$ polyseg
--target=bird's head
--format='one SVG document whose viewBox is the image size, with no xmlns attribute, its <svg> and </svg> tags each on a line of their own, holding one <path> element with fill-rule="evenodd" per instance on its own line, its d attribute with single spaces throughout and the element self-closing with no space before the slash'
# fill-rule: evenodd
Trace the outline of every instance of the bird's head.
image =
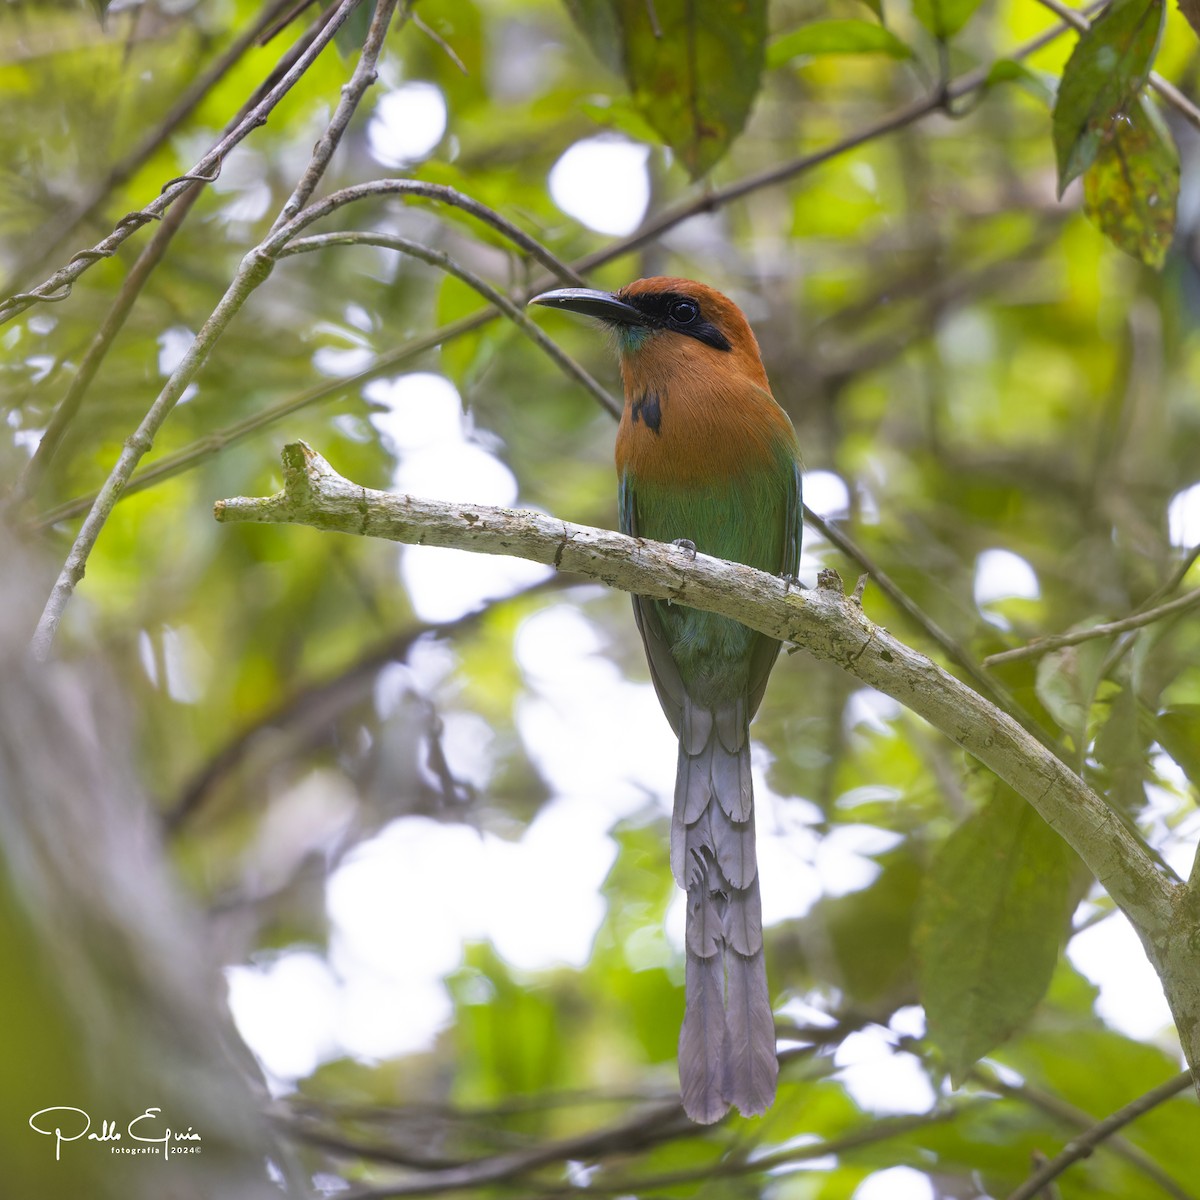
<svg viewBox="0 0 1200 1200">
<path fill-rule="evenodd" d="M 681 278 L 656 276 L 635 281 L 612 293 L 592 289 L 568 288 L 547 292 L 533 298 L 530 302 L 597 318 L 614 331 L 624 370 L 665 366 L 672 361 L 694 367 L 704 360 L 711 371 L 735 373 L 748 377 L 760 386 L 767 387 L 757 342 L 743 313 L 729 298 L 704 284 Z"/>
</svg>

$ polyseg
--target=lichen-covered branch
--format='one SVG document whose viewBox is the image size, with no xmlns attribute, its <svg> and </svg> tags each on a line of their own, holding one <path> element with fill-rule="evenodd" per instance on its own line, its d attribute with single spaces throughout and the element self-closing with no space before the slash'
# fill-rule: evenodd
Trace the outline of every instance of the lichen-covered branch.
<svg viewBox="0 0 1200 1200">
<path fill-rule="evenodd" d="M 214 515 L 222 522 L 300 523 L 331 531 L 526 558 L 631 592 L 717 612 L 837 664 L 920 715 L 1008 782 L 1068 841 L 1134 923 L 1145 941 L 1167 937 L 1181 884 L 1165 875 L 1121 821 L 1083 780 L 994 705 L 868 619 L 830 571 L 816 590 L 799 590 L 777 577 L 671 546 L 575 524 L 540 513 L 466 504 L 451 504 L 367 489 L 345 480 L 303 442 L 284 448 L 285 490 L 268 498 L 236 498 L 217 502 Z"/>
</svg>

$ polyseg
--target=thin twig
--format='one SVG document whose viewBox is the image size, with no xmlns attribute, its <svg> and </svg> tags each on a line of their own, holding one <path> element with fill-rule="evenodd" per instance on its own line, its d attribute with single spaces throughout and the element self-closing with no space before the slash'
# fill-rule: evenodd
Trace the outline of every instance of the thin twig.
<svg viewBox="0 0 1200 1200">
<path fill-rule="evenodd" d="M 619 418 L 622 406 L 580 365 L 568 355 L 510 300 L 477 275 L 458 263 L 447 254 L 399 236 L 367 232 L 349 231 L 312 236 L 291 242 L 278 253 L 277 258 L 338 246 L 370 245 L 394 250 L 415 257 L 460 279 L 496 307 L 542 350 L 571 378 L 582 385 L 612 415 Z"/>
<path fill-rule="evenodd" d="M 36 658 L 47 658 L 65 608 L 86 568 L 87 560 L 103 527 L 138 462 L 148 452 L 159 429 L 205 361 L 219 337 L 253 291 L 269 276 L 274 263 L 259 245 L 245 256 L 235 277 L 131 437 L 127 441 L 74 541 L 49 597 L 32 640 L 31 649 Z M 329 128 L 344 131 L 355 108 L 375 78 L 375 64 L 398 0 L 378 0 L 361 54 L 330 121 Z M 332 150 L 323 138 L 313 152 L 313 159 L 327 163 Z M 345 0 L 341 10 L 347 14 L 359 0 Z M 317 181 L 306 171 L 304 180 L 314 188 Z"/>
<path fill-rule="evenodd" d="M 1183 1071 L 1115 1112 L 1072 1141 L 1057 1155 L 1029 1176 L 1024 1183 L 1011 1193 L 1006 1200 L 1031 1200 L 1044 1188 L 1074 1163 L 1087 1156 L 1116 1131 L 1152 1109 L 1186 1090 L 1194 1081 L 1191 1072 Z"/>
<path fill-rule="evenodd" d="M 991 655 L 983 660 L 983 666 L 990 668 L 1003 663 L 1041 656 L 1050 652 L 1098 638 L 1109 637 L 1140 628 L 1164 619 L 1181 614 L 1200 604 L 1200 589 L 1196 589 L 1172 601 L 1118 620 L 1071 632 L 1039 638 L 1025 645 Z"/>
<path fill-rule="evenodd" d="M 544 1166 L 574 1159 L 598 1160 L 615 1155 L 623 1155 L 702 1133 L 702 1129 L 687 1121 L 676 1099 L 647 1108 L 643 1106 L 619 1122 L 562 1139 L 484 1157 L 456 1165 L 427 1169 L 424 1177 L 401 1185 L 403 1191 L 365 1189 L 361 1192 L 343 1193 L 346 1197 L 390 1194 L 413 1195 L 445 1193 L 521 1177 Z M 337 1153 L 417 1167 L 413 1154 L 398 1146 L 379 1144 L 357 1144 L 343 1137 L 318 1134 L 317 1144 Z M 303 1137 L 307 1136 L 303 1127 L 292 1129 Z"/>
<path fill-rule="evenodd" d="M 138 228 L 161 217 L 193 182 L 214 183 L 226 156 L 256 128 L 266 123 L 269 114 L 306 71 L 329 43 L 350 14 L 363 0 L 343 0 L 306 51 L 235 129 L 220 139 L 188 173 L 166 183 L 158 196 L 141 210 L 128 214 L 119 221 L 112 232 L 91 248 L 80 251 L 62 268 L 41 284 L 29 291 L 13 295 L 0 302 L 0 325 L 35 304 L 60 302 L 69 296 L 74 282 L 95 263 L 110 257 Z"/>
<path fill-rule="evenodd" d="M 1148 83 L 1156 92 L 1194 127 L 1200 130 L 1200 110 L 1173 85 L 1155 72 L 1150 72 Z M 1080 32 L 1086 32 L 1091 28 L 1091 23 L 1086 15 L 1058 0 L 1036 0 L 1044 7 L 1053 12 Z"/>
<path fill-rule="evenodd" d="M 125 443 L 119 456 L 80 529 L 48 599 L 31 643 L 32 654 L 40 660 L 48 657 L 61 618 L 78 582 L 83 576 L 88 558 L 104 525 L 135 466 L 151 447 L 155 435 L 202 364 L 209 350 L 251 293 L 270 274 L 271 262 L 252 253 L 246 257 L 222 299 L 201 328 L 189 349 L 130 438 Z"/>
<path fill-rule="evenodd" d="M 8 286 L 19 286 L 24 277 L 43 263 L 83 224 L 89 221 L 111 193 L 134 176 L 168 141 L 234 67 L 290 0 L 272 0 L 227 50 L 189 85 L 155 129 L 124 158 L 112 167 L 104 179 L 83 199 L 77 202 L 66 215 L 56 214 L 58 227 L 49 233 L 44 226 L 29 237 L 30 252 L 13 266 L 8 278 Z"/>
<path fill-rule="evenodd" d="M 153 237 L 135 261 L 61 400 L 54 410 L 36 450 L 18 480 L 10 501 L 15 506 L 31 495 L 56 452 L 67 427 L 74 418 L 88 389 L 142 289 L 202 191 L 202 183 L 193 183 L 167 212 Z M 244 49 L 245 38 L 258 36 L 273 17 L 290 0 L 276 0 L 238 43 Z M 223 136 L 233 131 L 257 102 L 260 94 L 270 85 L 263 83 L 248 99 L 222 130 Z M 269 78 L 280 76 L 304 53 L 306 39 L 302 39 L 287 50 Z M 182 98 L 176 108 L 186 107 Z"/>
<path fill-rule="evenodd" d="M 574 268 L 563 261 L 539 241 L 513 224 L 494 210 L 449 186 L 408 179 L 381 179 L 350 186 L 335 192 L 307 207 L 284 226 L 277 221 L 263 247 L 266 253 L 276 255 L 304 229 L 346 205 L 370 198 L 392 195 L 408 195 L 436 201 L 465 211 L 500 233 L 508 241 L 542 264 L 557 280 L 582 287 L 586 281 Z"/>
<path fill-rule="evenodd" d="M 975 686 L 1016 719 L 1033 736 L 1053 752 L 1057 753 L 1055 741 L 1015 699 L 1009 691 L 985 674 L 961 645 L 934 621 L 845 533 L 804 505 L 804 519 L 869 575 L 872 581 L 895 605 L 915 622 L 971 680 Z"/>
<path fill-rule="evenodd" d="M 1140 603 L 1135 611 L 1140 612 L 1156 604 L 1172 592 L 1181 584 L 1193 565 L 1200 556 L 1200 544 L 1196 544 L 1187 551 L 1176 568 L 1164 583 Z"/>
<path fill-rule="evenodd" d="M 1008 1084 L 994 1074 L 977 1067 L 970 1072 L 971 1077 L 990 1090 L 998 1092 L 1029 1105 L 1074 1129 L 1090 1130 L 1095 1123 L 1095 1117 L 1058 1096 L 1027 1084 Z M 1154 1159 L 1119 1134 L 1113 1133 L 1105 1141 L 1105 1146 L 1110 1153 L 1123 1159 L 1153 1182 L 1173 1200 L 1197 1200 L 1196 1194 L 1185 1189 L 1162 1169 Z"/>
<path fill-rule="evenodd" d="M 438 46 L 461 73 L 468 77 L 470 73 L 465 64 L 452 46 L 414 12 L 411 17 L 414 26 Z"/>
<path fill-rule="evenodd" d="M 160 262 L 174 236 L 202 192 L 202 184 L 192 184 L 166 214 L 124 279 L 116 297 L 92 339 L 65 393 L 53 410 L 36 450 L 19 476 L 8 501 L 15 508 L 32 495 L 78 411 L 90 385 L 150 275 Z"/>
<path fill-rule="evenodd" d="M 733 1156 L 706 1166 L 653 1176 L 606 1179 L 603 1175 L 590 1178 L 584 1186 L 558 1182 L 555 1189 L 559 1193 L 587 1195 L 642 1194 L 714 1178 L 730 1178 L 760 1172 L 828 1156 L 841 1155 L 953 1119 L 966 1110 L 987 1102 L 975 1100 L 927 1114 L 887 1118 L 837 1138 L 797 1145 L 763 1157 Z M 543 1148 L 534 1148 L 527 1152 L 492 1156 L 449 1170 L 428 1173 L 424 1178 L 408 1179 L 391 1184 L 373 1185 L 340 1193 L 347 1200 L 390 1200 L 394 1197 L 436 1195 L 476 1188 L 484 1184 L 516 1179 L 543 1165 L 564 1159 L 561 1154 L 550 1160 L 537 1152 Z M 640 1149 L 635 1145 L 613 1147 L 613 1152 Z"/>
<path fill-rule="evenodd" d="M 182 450 L 164 457 L 137 473 L 129 482 L 122 495 L 133 494 L 194 467 L 197 463 L 303 409 L 361 387 L 434 350 L 443 344 L 476 328 L 480 323 L 477 314 L 438 328 L 379 357 L 361 372 L 324 382 L 299 394 L 253 412 L 241 420 L 198 439 Z M 96 492 L 57 505 L 21 527 L 23 532 L 36 533 L 88 511 L 97 498 Z M 491 310 L 484 310 L 490 319 Z"/>
<path fill-rule="evenodd" d="M 296 217 L 306 205 L 319 184 L 365 92 L 377 79 L 376 65 L 396 4 L 390 3 L 376 7 L 358 64 L 348 84 L 344 87 L 334 114 L 314 146 L 310 160 L 301 179 L 273 222 L 270 233 L 274 235 Z M 407 17 L 412 0 L 405 0 L 402 21 Z"/>
</svg>

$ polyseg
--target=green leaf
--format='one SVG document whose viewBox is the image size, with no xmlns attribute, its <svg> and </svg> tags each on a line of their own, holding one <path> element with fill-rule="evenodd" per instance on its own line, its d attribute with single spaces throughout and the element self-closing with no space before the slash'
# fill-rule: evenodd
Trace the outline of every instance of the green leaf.
<svg viewBox="0 0 1200 1200">
<path fill-rule="evenodd" d="M 913 0 L 913 12 L 920 23 L 935 37 L 943 40 L 954 36 L 967 22 L 979 6 L 982 0 Z"/>
<path fill-rule="evenodd" d="M 988 73 L 985 86 L 990 87 L 996 84 L 1011 82 L 1036 99 L 1046 104 L 1049 109 L 1054 107 L 1058 81 L 1056 76 L 1030 67 L 1023 63 L 1013 59 L 1000 59 L 994 62 Z"/>
<path fill-rule="evenodd" d="M 1155 734 L 1158 742 L 1185 773 L 1193 786 L 1200 788 L 1200 705 L 1182 705 L 1160 712 L 1155 725 Z"/>
<path fill-rule="evenodd" d="M 596 0 L 570 0 L 569 9 L 597 56 L 612 66 L 620 63 L 637 107 L 659 138 L 675 152 L 694 180 L 704 174 L 721 159 L 743 127 L 759 89 L 767 31 L 766 0 L 618 0 L 608 6 Z"/>
<path fill-rule="evenodd" d="M 1088 169 L 1099 153 L 1106 137 L 1110 137 L 1114 123 L 1131 107 L 1137 94 L 1146 82 L 1161 38 L 1166 10 L 1162 0 L 1116 0 L 1080 38 L 1064 70 L 1053 115 L 1053 134 L 1058 166 L 1058 190 L 1060 196 L 1070 182 Z"/>
<path fill-rule="evenodd" d="M 1139 702 L 1133 687 L 1123 686 L 1095 706 L 1095 715 L 1099 717 L 1092 745 L 1091 753 L 1099 769 L 1093 786 L 1101 786 L 1110 804 L 1125 813 L 1137 813 L 1145 803 L 1144 785 L 1148 768 L 1146 749 L 1151 738 L 1150 723 L 1142 718 Z"/>
<path fill-rule="evenodd" d="M 1093 639 L 1046 654 L 1039 660 L 1036 677 L 1036 695 L 1061 728 L 1070 733 L 1079 745 L 1083 741 L 1108 647 L 1106 639 Z M 1100 622 L 1099 618 L 1075 625 L 1071 631 L 1089 628 Z"/>
<path fill-rule="evenodd" d="M 334 43 L 342 58 L 356 57 L 361 51 L 371 24 L 375 6 L 373 0 L 368 0 L 353 11 L 334 35 Z"/>
<path fill-rule="evenodd" d="M 1083 176 L 1084 209 L 1088 217 L 1119 248 L 1157 270 L 1162 267 L 1174 235 L 1180 174 L 1179 158 L 1170 134 L 1147 99 L 1142 96 L 1124 113 L 1114 119 L 1101 142 L 1097 156 Z"/>
<path fill-rule="evenodd" d="M 494 354 L 496 338 L 494 332 L 485 329 L 475 331 L 464 336 L 447 342 L 440 347 L 441 366 L 445 373 L 464 391 L 470 387 L 490 362 Z M 438 290 L 435 312 L 438 324 L 448 324 L 477 311 L 481 305 L 480 295 L 456 277 L 445 275 Z"/>
<path fill-rule="evenodd" d="M 913 986 L 910 946 L 914 912 L 921 886 L 922 870 L 912 853 L 902 848 L 880 857 L 881 874 L 870 886 L 848 895 L 827 899 L 814 912 L 813 917 L 825 920 L 826 934 L 837 967 L 837 985 L 858 1005 L 910 1002 Z"/>
<path fill-rule="evenodd" d="M 958 1084 L 973 1064 L 1011 1034 L 1029 1017 L 1050 984 L 1069 913 L 1071 851 L 1044 821 L 1009 788 L 998 784 L 996 795 L 982 811 L 966 820 L 949 838 L 935 858 L 925 882 L 914 935 L 922 1000 L 926 1010 L 930 1037 L 944 1054 L 953 1080 Z"/>
<path fill-rule="evenodd" d="M 579 105 L 580 111 L 597 124 L 624 134 L 632 140 L 648 143 L 652 143 L 658 140 L 657 134 L 630 100 L 625 97 L 613 97 L 605 103 L 597 102 L 586 102 Z"/>
<path fill-rule="evenodd" d="M 883 54 L 899 59 L 911 57 L 911 49 L 890 31 L 882 26 L 863 20 L 829 20 L 813 22 L 774 40 L 767 49 L 766 64 L 768 68 L 778 67 L 796 58 L 829 54 L 851 54 L 862 53 Z"/>
<path fill-rule="evenodd" d="M 624 74 L 624 41 L 618 5 L 609 0 L 565 0 L 565 5 L 572 19 L 583 34 L 593 52 L 602 63 L 618 74 Z"/>
</svg>

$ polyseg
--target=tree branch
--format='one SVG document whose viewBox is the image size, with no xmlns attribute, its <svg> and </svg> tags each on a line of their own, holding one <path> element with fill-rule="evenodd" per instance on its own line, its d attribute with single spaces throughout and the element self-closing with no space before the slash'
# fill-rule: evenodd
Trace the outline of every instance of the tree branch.
<svg viewBox="0 0 1200 1200">
<path fill-rule="evenodd" d="M 279 251 L 277 258 L 339 246 L 367 245 L 390 249 L 419 259 L 461 280 L 504 314 L 528 338 L 553 360 L 568 376 L 580 384 L 615 418 L 620 418 L 622 406 L 584 368 L 568 355 L 514 304 L 509 298 L 445 253 L 396 235 L 354 231 L 340 231 L 295 240 Z"/>
<path fill-rule="evenodd" d="M 62 398 L 55 407 L 35 451 L 18 478 L 8 502 L 15 508 L 32 496 L 81 405 L 85 395 L 151 274 L 157 266 L 202 191 L 202 184 L 193 183 L 167 213 L 129 270 L 110 308 L 93 337 Z"/>
<path fill-rule="evenodd" d="M 984 659 L 983 665 L 990 668 L 1003 663 L 1040 656 L 1055 650 L 1098 638 L 1113 636 L 1151 624 L 1168 617 L 1179 615 L 1200 604 L 1200 588 L 1174 600 L 1151 609 L 1114 621 L 1067 633 L 1038 638 L 1028 644 L 991 655 Z"/>
<path fill-rule="evenodd" d="M 1052 1093 L 1044 1092 L 1028 1083 L 1012 1084 L 1004 1082 L 994 1072 L 977 1067 L 970 1072 L 972 1078 L 989 1090 L 997 1092 L 1023 1103 L 1082 1133 L 1089 1133 L 1096 1125 L 1095 1116 Z M 1164 1171 L 1152 1157 L 1111 1129 L 1103 1140 L 1104 1147 L 1112 1154 L 1121 1158 L 1143 1174 L 1173 1200 L 1198 1200 L 1195 1193 L 1183 1187 Z"/>
<path fill-rule="evenodd" d="M 263 246 L 265 252 L 276 255 L 302 230 L 348 204 L 377 196 L 402 195 L 428 199 L 457 208 L 474 216 L 546 268 L 556 280 L 582 287 L 587 282 L 572 266 L 564 262 L 539 241 L 487 206 L 447 185 L 409 179 L 377 179 L 344 188 L 314 203 L 282 226 L 277 222 Z"/>
<path fill-rule="evenodd" d="M 1085 1133 L 1071 1141 L 1060 1153 L 1040 1167 L 1009 1195 L 1008 1200 L 1033 1200 L 1053 1180 L 1059 1176 L 1073 1163 L 1090 1155 L 1094 1149 L 1116 1131 L 1150 1110 L 1187 1089 L 1192 1081 L 1191 1073 L 1184 1071 L 1139 1097 L 1094 1125 Z"/>
<path fill-rule="evenodd" d="M 566 522 L 543 514 L 481 506 L 442 503 L 366 489 L 345 480 L 304 443 L 294 443 L 283 450 L 285 490 L 268 498 L 237 498 L 217 502 L 214 515 L 221 522 L 293 523 L 404 542 L 518 556 L 597 580 L 621 590 L 719 613 L 834 663 L 913 710 L 994 771 L 1027 800 L 1080 855 L 1146 941 L 1163 935 L 1171 926 L 1173 902 L 1183 887 L 1163 873 L 1119 819 L 1085 782 L 998 708 L 866 618 L 860 605 L 845 596 L 834 572 L 824 572 L 821 587 L 798 594 L 784 581 L 753 569 L 699 555 L 692 561 L 678 548 Z"/>
<path fill-rule="evenodd" d="M 970 1108 L 980 1107 L 985 1101 L 974 1100 L 954 1106 L 947 1106 L 925 1114 L 886 1117 L 835 1138 L 796 1145 L 757 1158 L 735 1153 L 714 1164 L 652 1176 L 609 1180 L 604 1177 L 589 1180 L 585 1186 L 562 1183 L 552 1194 L 609 1195 L 639 1195 L 699 1182 L 757 1174 L 811 1160 L 845 1154 L 951 1120 Z M 388 1200 L 392 1198 L 437 1195 L 477 1188 L 484 1184 L 520 1179 L 536 1168 L 572 1158 L 598 1158 L 605 1154 L 627 1154 L 668 1138 L 654 1136 L 656 1129 L 644 1116 L 606 1130 L 523 1151 L 477 1159 L 452 1168 L 389 1184 L 369 1185 L 341 1194 L 349 1200 Z M 595 1142 L 601 1143 L 591 1155 L 566 1153 L 578 1146 L 588 1148 Z M 671 1117 L 669 1105 L 660 1117 L 653 1110 L 648 1117 L 659 1122 Z M 667 1128 L 671 1137 L 685 1136 L 696 1131 Z"/>
<path fill-rule="evenodd" d="M 204 183 L 195 180 L 164 214 L 157 231 L 132 265 L 110 309 L 93 338 L 62 399 L 55 408 L 35 452 L 18 479 L 9 502 L 15 506 L 30 496 L 53 458 L 86 393 L 146 283 L 203 190 Z M 270 24 L 274 23 L 289 0 L 274 0 L 213 68 L 198 84 L 206 85 L 199 91 L 193 86 L 177 104 L 164 125 L 150 140 L 145 155 L 154 153 L 176 125 L 182 121 Z M 321 25 L 290 47 L 267 80 L 252 94 L 222 130 L 222 137 L 234 132 L 275 80 L 302 56 Z M 106 190 L 124 181 L 143 161 L 139 159 L 129 164 L 126 175 L 117 175 L 125 166 L 115 168 L 104 186 Z M 54 247 L 91 213 L 87 209 L 52 243 Z M 94 199 L 96 208 L 102 200 L 104 192 Z M 86 512 L 95 497 L 80 509 Z"/>
</svg>

